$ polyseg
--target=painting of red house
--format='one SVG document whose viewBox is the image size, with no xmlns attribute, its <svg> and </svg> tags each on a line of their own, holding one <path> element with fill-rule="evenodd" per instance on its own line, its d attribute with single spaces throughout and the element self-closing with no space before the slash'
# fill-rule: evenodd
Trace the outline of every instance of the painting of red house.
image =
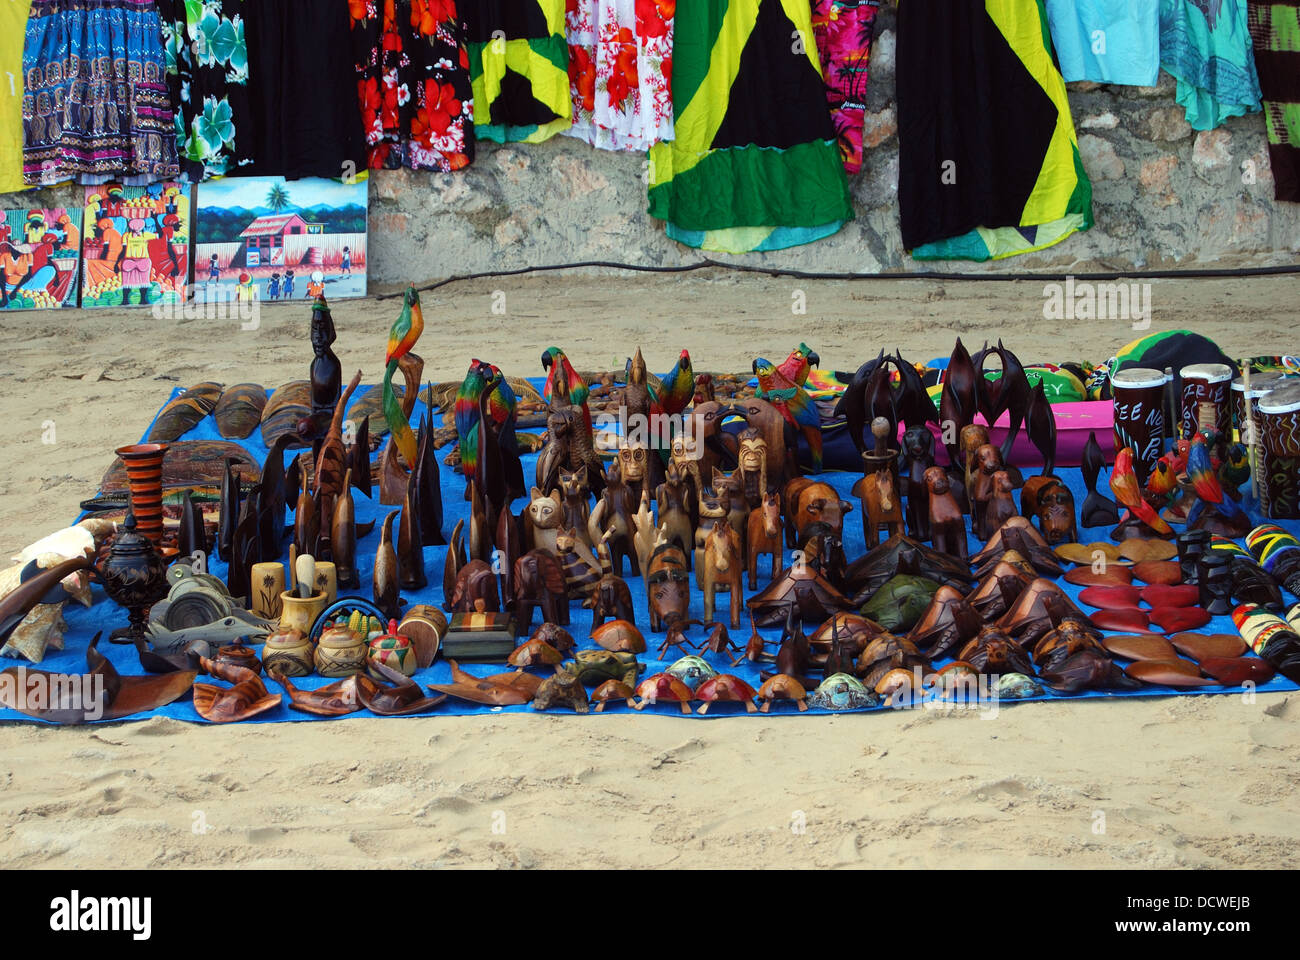
<svg viewBox="0 0 1300 960">
<path fill-rule="evenodd" d="M 367 182 L 364 178 L 352 183 L 320 178 L 286 181 L 280 178 L 227 178 L 207 182 L 198 187 L 195 242 L 195 300 L 218 301 L 255 295 L 260 301 L 298 300 L 321 293 L 332 299 L 366 295 L 366 252 Z"/>
</svg>

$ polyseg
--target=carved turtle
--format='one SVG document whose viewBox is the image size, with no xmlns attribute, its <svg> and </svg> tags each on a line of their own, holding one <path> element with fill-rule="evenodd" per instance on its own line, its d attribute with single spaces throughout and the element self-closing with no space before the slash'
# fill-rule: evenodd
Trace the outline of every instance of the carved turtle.
<svg viewBox="0 0 1300 960">
<path fill-rule="evenodd" d="M 591 632 L 591 639 L 601 647 L 609 651 L 632 654 L 644 653 L 647 649 L 644 637 L 637 627 L 629 621 L 620 619 L 605 622 Z"/>
<path fill-rule="evenodd" d="M 636 692 L 641 699 L 635 705 L 635 709 L 642 710 L 648 704 L 654 704 L 661 700 L 668 702 L 679 702 L 683 714 L 691 714 L 690 702 L 694 696 L 693 692 L 684 682 L 666 673 L 658 673 L 649 677 L 638 686 Z"/>
<path fill-rule="evenodd" d="M 697 690 L 702 684 L 718 676 L 718 672 L 709 664 L 699 656 L 687 655 L 680 658 L 667 668 L 665 672 L 681 680 L 693 691 Z"/>
<path fill-rule="evenodd" d="M 968 700 L 974 699 L 977 694 L 979 679 L 979 673 L 966 661 L 954 660 L 934 674 L 934 688 L 939 695 L 946 698 L 953 697 Z"/>
<path fill-rule="evenodd" d="M 999 699 L 1015 700 L 1043 696 L 1043 688 L 1037 681 L 1022 673 L 1014 672 L 1004 674 L 1000 676 L 997 687 L 997 692 Z"/>
<path fill-rule="evenodd" d="M 757 693 L 744 680 L 733 675 L 719 674 L 704 681 L 695 691 L 695 697 L 703 702 L 696 712 L 702 715 L 707 712 L 711 703 L 722 701 L 744 703 L 747 712 L 756 712 L 757 708 L 753 700 Z"/>
<path fill-rule="evenodd" d="M 596 686 L 609 679 L 617 679 L 631 686 L 635 684 L 640 667 L 635 655 L 631 653 L 602 650 L 585 650 L 576 652 L 574 661 L 564 665 L 564 670 L 577 678 L 586 686 Z"/>
<path fill-rule="evenodd" d="M 769 712 L 772 702 L 779 699 L 785 699 L 794 700 L 800 712 L 807 710 L 807 693 L 805 687 L 793 677 L 783 674 L 776 674 L 764 682 L 757 694 L 758 699 L 762 701 L 759 711 L 765 713 Z"/>
<path fill-rule="evenodd" d="M 633 688 L 619 680 L 610 679 L 604 682 L 590 695 L 591 702 L 595 703 L 595 712 L 602 712 L 606 703 L 621 699 L 625 701 L 628 707 L 635 708 L 635 692 Z"/>
<path fill-rule="evenodd" d="M 559 625 L 550 623 L 543 623 L 534 630 L 529 639 L 544 641 L 562 654 L 567 654 L 576 647 L 576 643 L 571 633 Z"/>
<path fill-rule="evenodd" d="M 532 705 L 535 710 L 546 710 L 556 706 L 567 706 L 582 715 L 589 712 L 589 704 L 586 691 L 579 679 L 569 673 L 558 672 L 544 680 L 538 688 Z"/>
<path fill-rule="evenodd" d="M 864 685 L 855 677 L 846 673 L 835 673 L 825 679 L 808 698 L 807 703 L 815 708 L 836 711 L 855 710 L 878 706 L 881 701 L 880 697 Z"/>
<path fill-rule="evenodd" d="M 531 639 L 517 646 L 508 656 L 507 661 L 510 665 L 522 668 L 528 666 L 559 665 L 564 658 L 562 653 L 542 639 Z"/>
<path fill-rule="evenodd" d="M 865 687 L 874 688 L 879 680 L 890 670 L 900 668 L 909 670 L 918 666 L 927 674 L 930 670 L 929 661 L 911 640 L 888 633 L 877 636 L 871 641 L 858 659 L 856 673 L 862 677 Z"/>
</svg>

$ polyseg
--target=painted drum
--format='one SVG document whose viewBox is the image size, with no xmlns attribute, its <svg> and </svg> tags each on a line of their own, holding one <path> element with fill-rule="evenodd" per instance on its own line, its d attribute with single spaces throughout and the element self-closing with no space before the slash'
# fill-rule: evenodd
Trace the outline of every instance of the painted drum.
<svg viewBox="0 0 1300 960">
<path fill-rule="evenodd" d="M 1261 466 L 1258 486 L 1262 510 L 1269 519 L 1300 519 L 1300 381 L 1279 385 L 1258 400 L 1259 438 L 1261 442 Z"/>
<path fill-rule="evenodd" d="M 1163 452 L 1165 431 L 1164 396 L 1171 377 L 1163 371 L 1150 368 L 1130 368 L 1116 372 L 1110 379 L 1114 398 L 1114 424 L 1115 446 L 1117 450 L 1130 446 L 1134 452 L 1134 469 L 1140 483 L 1145 484 L 1148 475 Z"/>
<path fill-rule="evenodd" d="M 1249 374 L 1249 387 L 1245 375 L 1238 375 L 1231 383 L 1231 400 L 1233 425 L 1241 442 L 1252 448 L 1258 446 L 1258 400 L 1272 389 L 1288 381 L 1286 374 L 1280 371 L 1263 371 Z"/>
<path fill-rule="evenodd" d="M 1235 371 L 1226 364 L 1204 363 L 1184 366 L 1179 371 L 1182 387 L 1180 406 L 1180 430 L 1182 436 L 1190 439 L 1196 432 L 1204 432 L 1204 428 L 1212 426 L 1221 437 L 1228 437 L 1231 426 L 1231 408 L 1229 403 L 1230 385 Z"/>
</svg>

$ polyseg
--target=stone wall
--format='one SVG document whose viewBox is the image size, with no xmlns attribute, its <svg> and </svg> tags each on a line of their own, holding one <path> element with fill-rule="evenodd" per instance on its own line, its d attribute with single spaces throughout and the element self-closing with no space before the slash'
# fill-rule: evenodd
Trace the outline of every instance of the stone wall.
<svg viewBox="0 0 1300 960">
<path fill-rule="evenodd" d="M 995 263 L 914 263 L 901 248 L 896 198 L 898 163 L 894 73 L 896 39 L 894 10 L 884 7 L 873 51 L 864 170 L 851 183 L 858 218 L 829 239 L 784 251 L 740 256 L 709 254 L 715 260 L 815 271 L 873 273 L 906 270 L 1000 272 L 1270 265 L 1294 262 L 1300 249 L 1300 204 L 1274 203 L 1262 114 L 1233 119 L 1214 131 L 1194 133 L 1174 100 L 1175 80 L 1162 71 L 1157 87 L 1139 88 L 1080 83 L 1070 85 L 1070 100 L 1084 163 L 1093 183 L 1095 226 L 1047 250 Z M 560 136 L 540 145 L 480 145 L 477 161 L 465 172 L 443 175 L 384 170 L 371 175 L 370 278 L 378 289 L 461 274 L 598 260 L 647 265 L 672 265 L 696 261 L 702 253 L 667 240 L 661 224 L 645 214 L 645 155 L 597 151 L 576 140 Z M 50 203 L 68 202 L 71 189 L 46 190 Z M 24 197 L 8 197 L 4 203 L 31 203 Z"/>
</svg>

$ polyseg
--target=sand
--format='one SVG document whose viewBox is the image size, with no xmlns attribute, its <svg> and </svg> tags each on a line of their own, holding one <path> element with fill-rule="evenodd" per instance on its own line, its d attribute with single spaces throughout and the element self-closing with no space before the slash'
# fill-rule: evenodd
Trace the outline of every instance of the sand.
<svg viewBox="0 0 1300 960">
<path fill-rule="evenodd" d="M 997 715 L 903 711 L 883 715 L 686 721 L 666 716 L 506 716 L 212 727 L 161 719 L 71 729 L 1 724 L 0 865 L 17 867 L 384 866 L 788 866 L 1296 867 L 1300 697 L 1272 694 L 1247 702 L 1237 695 L 1004 705 Z M 433 379 L 459 379 L 470 356 L 480 355 L 519 375 L 539 374 L 542 349 L 560 343 L 580 369 L 609 368 L 640 344 L 652 369 L 666 368 L 688 346 L 698 370 L 741 371 L 759 352 L 779 360 L 801 339 L 817 348 L 825 366 L 851 369 L 884 346 L 919 360 L 948 353 L 955 333 L 972 345 L 1001 336 L 1024 360 L 1105 359 L 1138 334 L 1126 320 L 1046 322 L 1041 283 L 811 282 L 722 274 L 684 276 L 553 276 L 459 283 L 424 295 L 427 328 L 419 349 Z M 310 358 L 306 306 L 266 305 L 257 330 L 241 331 L 236 320 L 168 320 L 141 310 L 0 314 L 0 385 L 7 428 L 0 437 L 1 548 L 7 555 L 69 520 L 111 460 L 111 448 L 137 438 L 168 389 L 200 380 L 279 382 L 304 376 Z M 1151 330 L 1186 328 L 1211 336 L 1232 356 L 1294 351 L 1300 277 L 1153 283 Z M 343 367 L 375 382 L 396 300 L 335 304 Z M 803 293 L 807 315 L 791 313 Z"/>
</svg>

